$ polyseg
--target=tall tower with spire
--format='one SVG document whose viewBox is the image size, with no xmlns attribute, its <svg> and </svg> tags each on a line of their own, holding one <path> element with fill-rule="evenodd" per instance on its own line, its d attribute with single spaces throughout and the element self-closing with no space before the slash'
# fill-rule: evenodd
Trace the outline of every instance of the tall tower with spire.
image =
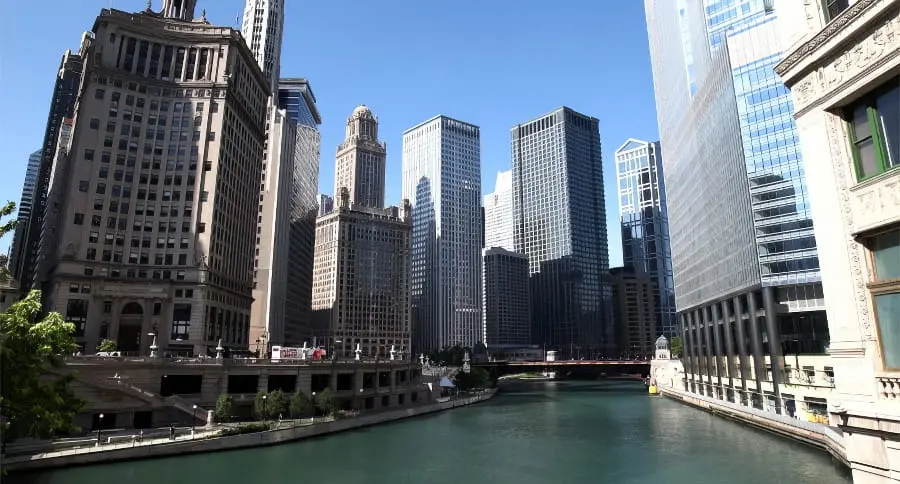
<svg viewBox="0 0 900 484">
<path fill-rule="evenodd" d="M 367 106 L 361 105 L 356 108 L 347 120 L 345 135 L 345 139 L 338 147 L 336 155 L 335 180 L 335 194 L 339 194 L 342 188 L 348 188 L 351 203 L 374 208 L 384 208 L 385 194 L 386 144 L 378 140 L 378 120 Z"/>
<path fill-rule="evenodd" d="M 256 60 L 269 82 L 272 92 L 277 94 L 280 75 L 280 61 L 284 22 L 284 0 L 246 0 L 242 25 L 242 33 Z"/>
</svg>

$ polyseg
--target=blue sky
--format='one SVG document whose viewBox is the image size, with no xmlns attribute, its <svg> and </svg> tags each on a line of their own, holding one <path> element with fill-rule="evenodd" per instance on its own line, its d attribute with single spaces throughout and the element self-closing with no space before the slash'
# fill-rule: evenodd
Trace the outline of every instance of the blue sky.
<svg viewBox="0 0 900 484">
<path fill-rule="evenodd" d="M 492 192 L 497 171 L 508 169 L 510 163 L 509 128 L 564 105 L 599 119 L 603 151 L 611 266 L 621 265 L 621 248 L 613 153 L 628 137 L 657 139 L 657 127 L 643 6 L 640 0 L 568 0 L 550 3 L 536 0 L 473 0 L 441 1 L 387 0 L 287 0 L 281 76 L 308 78 L 323 118 L 319 187 L 323 193 L 332 193 L 334 152 L 342 137 L 346 118 L 357 104 L 367 104 L 380 119 L 380 135 L 388 144 L 387 203 L 396 203 L 401 195 L 401 132 L 439 113 L 481 126 L 482 191 Z M 41 146 L 54 76 L 63 50 L 77 49 L 81 33 L 90 29 L 101 7 L 135 11 L 146 8 L 146 0 L 42 0 L 38 2 L 6 2 L 0 25 L 0 114 L 4 120 L 0 140 L 4 155 L 0 191 L 1 198 L 18 202 L 27 156 Z M 197 15 L 204 7 L 211 23 L 237 26 L 244 0 L 198 0 Z M 0 242 L 4 253 L 10 236 Z M 158 11 L 162 0 L 153 0 Z"/>
</svg>

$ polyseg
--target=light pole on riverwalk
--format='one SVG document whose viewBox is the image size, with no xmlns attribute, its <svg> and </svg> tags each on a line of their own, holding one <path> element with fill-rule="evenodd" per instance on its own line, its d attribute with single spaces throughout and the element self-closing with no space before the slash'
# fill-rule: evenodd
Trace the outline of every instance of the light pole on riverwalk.
<svg viewBox="0 0 900 484">
<path fill-rule="evenodd" d="M 97 440 L 97 445 L 99 446 L 101 442 L 101 432 L 104 415 L 105 414 L 101 413 L 98 415 L 98 419 Z"/>
</svg>

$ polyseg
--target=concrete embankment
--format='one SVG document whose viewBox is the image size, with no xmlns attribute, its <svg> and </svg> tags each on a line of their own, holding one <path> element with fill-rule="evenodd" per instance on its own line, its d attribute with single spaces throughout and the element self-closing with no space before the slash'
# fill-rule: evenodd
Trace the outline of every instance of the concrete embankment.
<svg viewBox="0 0 900 484">
<path fill-rule="evenodd" d="M 485 401 L 493 397 L 496 389 L 483 394 L 442 402 L 314 424 L 242 435 L 210 438 L 203 440 L 189 440 L 105 450 L 101 447 L 88 452 L 54 453 L 50 456 L 33 456 L 4 459 L 2 466 L 8 471 L 13 472 L 46 469 L 179 455 L 230 450 L 273 445 L 375 425 L 428 414 Z"/>
<path fill-rule="evenodd" d="M 669 387 L 659 386 L 660 393 L 664 396 L 722 417 L 816 447 L 827 452 L 835 459 L 848 468 L 849 464 L 843 442 L 843 436 L 838 430 L 822 424 L 803 421 L 749 407 L 690 393 Z"/>
</svg>

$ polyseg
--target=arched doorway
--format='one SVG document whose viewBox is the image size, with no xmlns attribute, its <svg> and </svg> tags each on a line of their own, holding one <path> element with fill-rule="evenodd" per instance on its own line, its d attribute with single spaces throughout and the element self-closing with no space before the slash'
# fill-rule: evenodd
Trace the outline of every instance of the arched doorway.
<svg viewBox="0 0 900 484">
<path fill-rule="evenodd" d="M 130 302 L 125 305 L 120 312 L 119 325 L 117 344 L 119 351 L 126 352 L 139 352 L 140 348 L 144 314 L 143 308 L 138 302 Z"/>
</svg>

